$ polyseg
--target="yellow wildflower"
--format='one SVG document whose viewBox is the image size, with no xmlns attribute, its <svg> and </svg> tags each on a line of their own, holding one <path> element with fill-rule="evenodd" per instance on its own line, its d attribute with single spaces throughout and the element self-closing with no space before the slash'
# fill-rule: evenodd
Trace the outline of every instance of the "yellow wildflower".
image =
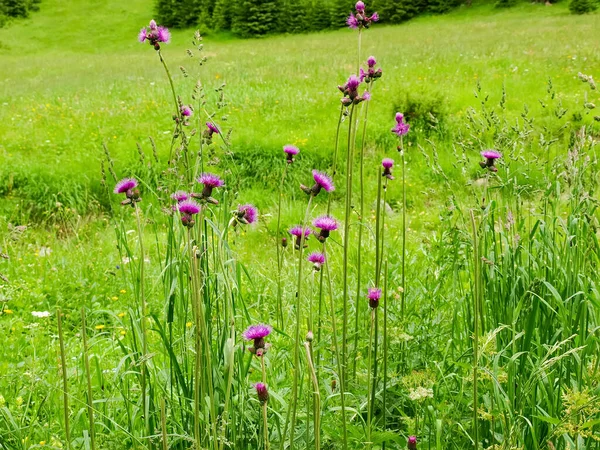
<svg viewBox="0 0 600 450">
<path fill-rule="evenodd" d="M 101 324 L 100 325 L 96 325 L 95 328 L 97 330 L 101 330 L 105 328 L 105 325 Z"/>
</svg>

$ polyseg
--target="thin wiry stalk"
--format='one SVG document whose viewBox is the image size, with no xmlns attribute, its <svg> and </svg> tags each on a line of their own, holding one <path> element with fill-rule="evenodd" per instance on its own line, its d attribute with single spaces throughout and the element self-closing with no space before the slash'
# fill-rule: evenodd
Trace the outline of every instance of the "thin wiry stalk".
<svg viewBox="0 0 600 450">
<path fill-rule="evenodd" d="M 307 356 L 307 362 L 309 367 L 309 371 L 313 385 L 313 394 L 314 402 L 313 404 L 314 428 L 315 450 L 320 450 L 320 433 L 321 435 L 320 427 L 321 405 L 320 393 L 319 386 L 312 358 L 311 344 L 307 340 L 304 344 Z"/>
<path fill-rule="evenodd" d="M 386 428 L 387 404 L 387 385 L 388 363 L 388 339 L 387 330 L 388 310 L 387 306 L 388 286 L 388 263 L 386 259 L 385 263 L 384 274 L 383 305 L 384 309 L 383 328 L 383 381 L 382 406 L 382 427 L 385 433 Z M 382 441 L 382 450 L 385 450 L 386 442 Z"/>
<path fill-rule="evenodd" d="M 406 273 L 405 269 L 406 255 L 406 173 L 405 152 L 403 144 L 403 138 L 401 135 L 400 142 L 400 147 L 402 170 L 402 257 L 401 280 L 402 285 L 401 296 L 401 315 L 404 319 L 406 290 Z"/>
<path fill-rule="evenodd" d="M 65 426 L 65 433 L 67 448 L 71 448 L 70 426 L 69 413 L 69 401 L 67 373 L 66 359 L 63 330 L 62 325 L 62 313 L 59 307 L 57 310 L 57 319 L 59 339 L 61 362 L 61 367 L 63 386 L 63 406 Z"/>
<path fill-rule="evenodd" d="M 305 236 L 304 229 L 307 223 L 313 198 L 313 195 L 311 194 L 308 201 L 307 207 L 301 227 L 301 233 L 298 264 L 298 279 L 296 295 L 296 325 L 294 351 L 294 375 L 292 391 L 292 410 L 291 417 L 290 440 L 290 449 L 293 449 L 298 398 L 298 391 L 299 359 L 300 336 L 301 316 L 301 308 L 302 274 Z M 287 435 L 287 417 L 284 429 L 284 435 Z"/>
<path fill-rule="evenodd" d="M 277 321 L 280 328 L 284 331 L 283 303 L 282 282 L 283 250 L 281 239 L 281 208 L 284 184 L 286 177 L 288 164 L 286 163 L 283 170 L 279 190 L 276 236 L 276 249 L 278 273 L 277 280 Z"/>
<path fill-rule="evenodd" d="M 353 121 L 355 106 L 352 104 L 349 120 L 347 146 L 346 183 L 345 212 L 343 250 L 343 312 L 341 356 L 342 354 L 342 372 L 339 376 L 346 381 L 347 349 L 348 309 L 349 293 L 348 287 L 349 267 L 349 251 L 350 235 L 349 231 L 352 207 L 353 166 L 354 153 L 353 150 Z"/>
<path fill-rule="evenodd" d="M 93 401 L 90 369 L 89 360 L 87 336 L 86 321 L 85 308 L 81 307 L 82 332 L 83 350 L 83 354 L 87 388 L 87 399 L 86 399 L 90 431 L 91 449 L 95 450 L 95 429 L 93 405 Z"/>
<path fill-rule="evenodd" d="M 262 405 L 263 422 L 264 442 L 264 446 L 265 450 L 269 450 L 269 439 L 267 413 L 267 402 L 265 401 Z M 260 357 L 261 361 L 262 375 L 262 381 L 266 386 L 266 372 L 264 360 L 264 355 Z"/>
<path fill-rule="evenodd" d="M 474 448 L 477 450 L 479 445 L 478 426 L 478 355 L 479 327 L 478 322 L 479 316 L 478 312 L 481 294 L 480 281 L 480 263 L 478 247 L 477 228 L 476 222 L 473 211 L 471 209 L 470 214 L 472 227 L 473 239 L 474 271 L 473 303 L 474 307 L 473 316 L 474 330 L 473 353 L 473 426 Z"/>
<path fill-rule="evenodd" d="M 367 448 L 372 448 L 371 432 L 372 434 L 372 410 L 371 406 L 373 399 L 370 393 L 371 384 L 373 381 L 371 374 L 373 342 L 373 338 L 375 321 L 376 308 L 372 308 L 371 311 L 370 331 L 369 338 L 368 361 L 367 397 Z"/>
<path fill-rule="evenodd" d="M 162 449 L 164 450 L 168 450 L 167 430 L 166 425 L 166 406 L 164 397 L 162 398 L 161 399 L 161 429 L 162 445 Z"/>
</svg>

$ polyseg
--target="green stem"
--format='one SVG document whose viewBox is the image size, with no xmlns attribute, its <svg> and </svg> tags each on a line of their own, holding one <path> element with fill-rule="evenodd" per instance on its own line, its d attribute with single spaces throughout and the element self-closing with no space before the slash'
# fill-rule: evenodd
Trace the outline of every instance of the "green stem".
<svg viewBox="0 0 600 450">
<path fill-rule="evenodd" d="M 82 307 L 81 311 L 82 331 L 83 351 L 84 363 L 87 387 L 87 406 L 89 425 L 90 429 L 91 449 L 95 450 L 95 427 L 94 418 L 93 403 L 91 379 L 91 375 L 89 362 L 89 358 L 87 336 L 86 323 L 85 308 Z"/>
<path fill-rule="evenodd" d="M 314 195 L 310 195 L 305 214 L 304 219 L 301 225 L 301 233 L 298 264 L 298 281 L 296 295 L 296 328 L 295 335 L 294 358 L 294 376 L 292 394 L 292 400 L 293 398 L 290 434 L 290 449 L 293 449 L 296 420 L 298 397 L 299 354 L 300 340 L 301 312 L 301 302 L 302 274 L 305 236 L 304 231 L 308 218 Z M 287 419 L 285 430 L 287 433 Z"/>
<path fill-rule="evenodd" d="M 277 261 L 278 268 L 277 287 L 277 320 L 280 328 L 284 331 L 283 303 L 282 280 L 281 276 L 283 263 L 283 248 L 281 244 L 281 210 L 283 191 L 284 183 L 287 173 L 287 162 L 282 172 L 282 176 L 279 190 L 278 207 L 277 218 L 276 239 Z"/>
<path fill-rule="evenodd" d="M 60 308 L 57 311 L 57 319 L 59 338 L 61 362 L 61 366 L 63 386 L 63 404 L 65 427 L 65 432 L 67 447 L 69 450 L 71 447 L 70 428 L 69 413 L 68 388 L 66 358 L 62 325 L 62 314 Z"/>
<path fill-rule="evenodd" d="M 342 372 L 340 376 L 343 380 L 347 379 L 346 374 L 346 368 L 348 316 L 348 303 L 349 297 L 348 284 L 349 275 L 348 271 L 349 261 L 349 251 L 350 235 L 349 231 L 352 207 L 353 166 L 354 153 L 353 150 L 353 117 L 355 108 L 353 104 L 351 110 L 349 119 L 347 147 L 346 184 L 345 213 L 343 251 L 343 312 L 342 335 Z"/>
<path fill-rule="evenodd" d="M 373 400 L 370 394 L 372 379 L 371 374 L 372 360 L 373 338 L 374 327 L 375 319 L 375 314 L 376 308 L 372 308 L 371 313 L 370 335 L 369 338 L 368 361 L 367 400 L 367 448 L 371 448 L 372 446 L 371 436 L 372 424 L 371 404 Z"/>
<path fill-rule="evenodd" d="M 473 291 L 474 319 L 473 364 L 473 428 L 474 444 L 475 450 L 477 450 L 479 440 L 478 431 L 478 354 L 479 326 L 478 322 L 480 295 L 481 297 L 480 284 L 480 265 L 477 234 L 477 227 L 473 211 L 472 209 L 470 212 L 473 236 L 474 273 L 474 287 Z"/>
<path fill-rule="evenodd" d="M 166 408 L 165 399 L 161 397 L 161 426 L 162 446 L 163 450 L 168 450 L 168 441 L 167 437 L 166 420 Z"/>
<path fill-rule="evenodd" d="M 388 355 L 387 320 L 388 316 L 387 302 L 388 290 L 388 263 L 386 260 L 384 271 L 384 278 L 383 301 L 384 310 L 383 331 L 383 342 L 384 346 L 383 365 L 383 378 L 382 411 L 382 426 L 384 433 L 386 429 L 386 419 L 387 397 L 387 379 L 388 369 L 387 370 Z M 385 440 L 382 444 L 382 450 L 385 450 L 386 443 Z"/>
<path fill-rule="evenodd" d="M 269 450 L 269 437 L 268 432 L 267 409 L 267 402 L 264 402 L 262 406 L 263 420 L 264 444 L 265 450 Z M 264 360 L 264 355 L 260 357 L 261 361 L 262 375 L 262 381 L 266 386 L 266 372 Z"/>
<path fill-rule="evenodd" d="M 149 398 L 147 398 L 147 357 L 148 353 L 147 346 L 147 331 L 146 327 L 147 307 L 145 295 L 145 276 L 144 278 L 145 255 L 143 243 L 143 232 L 140 214 L 140 209 L 135 203 L 134 205 L 136 216 L 137 227 L 140 252 L 140 264 L 139 269 L 140 273 L 139 288 L 141 307 L 141 321 L 142 343 L 141 374 L 141 396 L 143 404 L 143 412 L 147 435 L 150 436 L 153 434 L 150 426 L 149 407 Z"/>
<path fill-rule="evenodd" d="M 402 287 L 401 296 L 401 315 L 404 319 L 406 290 L 405 279 L 406 243 L 406 173 L 405 154 L 402 136 L 400 142 L 400 147 L 402 170 L 402 255 L 401 278 Z"/>
<path fill-rule="evenodd" d="M 313 394 L 314 401 L 313 405 L 314 411 L 313 410 L 314 422 L 314 428 L 315 450 L 320 450 L 320 418 L 321 412 L 320 393 L 318 381 L 316 374 L 315 369 L 312 358 L 311 351 L 311 345 L 309 342 L 305 342 L 304 345 L 306 350 L 307 360 L 308 364 L 314 391 Z"/>
</svg>

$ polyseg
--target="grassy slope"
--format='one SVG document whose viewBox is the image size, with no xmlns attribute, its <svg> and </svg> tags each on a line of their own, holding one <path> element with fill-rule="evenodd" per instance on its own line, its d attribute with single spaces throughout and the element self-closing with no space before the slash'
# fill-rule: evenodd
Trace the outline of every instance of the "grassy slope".
<svg viewBox="0 0 600 450">
<path fill-rule="evenodd" d="M 45 0 L 41 11 L 28 20 L 0 30 L 0 56 L 3 70 L 0 80 L 0 156 L 4 161 L 0 173 L 5 179 L 8 172 L 52 174 L 86 182 L 97 180 L 102 141 L 108 142 L 122 168 L 135 153 L 135 142 L 152 135 L 167 146 L 171 126 L 170 97 L 162 70 L 153 51 L 135 40 L 138 29 L 152 16 L 151 2 L 132 0 L 125 5 L 114 0 L 99 2 L 66 2 Z M 371 115 L 374 138 L 388 133 L 395 102 L 407 91 L 443 96 L 447 110 L 457 118 L 470 106 L 477 104 L 472 95 L 477 79 L 493 97 L 500 97 L 503 82 L 508 92 L 508 108 L 518 112 L 524 102 L 538 109 L 537 99 L 545 95 L 546 79 L 551 76 L 558 91 L 573 92 L 577 72 L 598 74 L 600 63 L 596 45 L 600 38 L 600 15 L 576 17 L 569 14 L 565 3 L 550 7 L 527 5 L 499 12 L 488 6 L 461 9 L 447 16 L 425 17 L 400 26 L 375 28 L 365 33 L 363 55 L 375 54 L 386 72 L 376 91 Z M 312 35 L 284 36 L 248 41 L 205 39 L 205 48 L 210 61 L 199 73 L 208 87 L 225 81 L 232 109 L 235 151 L 254 147 L 276 152 L 287 142 L 317 152 L 330 151 L 338 107 L 336 86 L 355 70 L 354 35 L 348 29 Z M 184 52 L 191 32 L 178 30 L 164 53 L 173 67 L 191 63 Z M 192 76 L 185 80 L 177 70 L 176 76 L 179 89 L 188 95 L 195 81 L 195 67 L 187 67 Z M 581 102 L 580 94 L 570 94 L 563 99 L 566 106 Z"/>
</svg>

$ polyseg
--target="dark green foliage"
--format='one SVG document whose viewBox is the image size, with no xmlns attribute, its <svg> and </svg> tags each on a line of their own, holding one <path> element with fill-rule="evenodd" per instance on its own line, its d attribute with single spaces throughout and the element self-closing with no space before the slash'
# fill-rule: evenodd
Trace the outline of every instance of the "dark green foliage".
<svg viewBox="0 0 600 450">
<path fill-rule="evenodd" d="M 331 27 L 338 28 L 346 26 L 346 21 L 350 13 L 354 11 L 355 1 L 351 0 L 332 0 L 330 6 L 330 15 Z"/>
<path fill-rule="evenodd" d="M 237 3 L 235 14 L 232 23 L 232 31 L 243 37 L 259 36 L 264 35 L 277 29 L 279 6 L 277 1 L 271 0 L 243 0 Z"/>
<path fill-rule="evenodd" d="M 498 8 L 502 8 L 514 6 L 516 4 L 516 0 L 498 0 L 495 5 Z"/>
<path fill-rule="evenodd" d="M 39 4 L 41 0 L 0 0 L 0 17 L 5 16 L 5 17 L 22 18 L 28 17 L 30 11 L 35 11 L 39 10 Z M 0 19 L 0 27 L 2 24 L 2 19 Z"/>
<path fill-rule="evenodd" d="M 204 2 L 201 0 L 157 0 L 157 11 L 159 23 L 169 27 L 183 28 L 196 26 L 199 22 L 200 15 Z"/>
<path fill-rule="evenodd" d="M 212 29 L 225 31 L 226 30 L 230 30 L 232 21 L 233 11 L 232 3 L 228 0 L 216 0 L 214 7 L 212 18 Z"/>
<path fill-rule="evenodd" d="M 416 132 L 410 134 L 423 134 L 428 135 L 434 132 L 441 132 L 447 119 L 448 111 L 443 97 L 440 93 L 432 91 L 423 91 L 401 94 L 394 105 L 394 111 L 401 111 L 404 113 L 406 120 L 411 126 L 411 130 Z"/>
<path fill-rule="evenodd" d="M 594 0 L 572 0 L 569 6 L 570 11 L 574 14 L 583 14 L 591 12 L 597 9 L 597 5 Z"/>
</svg>

